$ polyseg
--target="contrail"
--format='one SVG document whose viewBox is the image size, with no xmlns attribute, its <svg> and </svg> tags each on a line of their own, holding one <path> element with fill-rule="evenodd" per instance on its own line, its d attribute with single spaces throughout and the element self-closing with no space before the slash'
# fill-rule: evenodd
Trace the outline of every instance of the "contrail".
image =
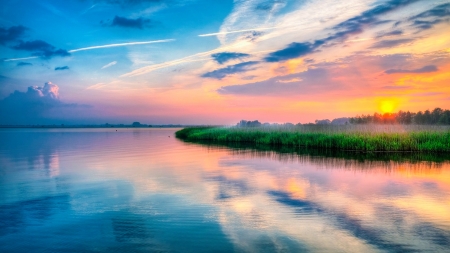
<svg viewBox="0 0 450 253">
<path fill-rule="evenodd" d="M 36 56 L 32 56 L 32 57 L 16 58 L 6 59 L 2 61 L 6 61 L 4 62 L 8 61 L 13 61 L 24 60 L 31 59 L 40 58 Z"/>
<path fill-rule="evenodd" d="M 269 30 L 281 28 L 294 28 L 298 27 L 302 25 L 309 25 L 309 23 L 302 23 L 298 24 L 288 25 L 283 25 L 271 27 L 256 28 L 239 30 L 230 31 L 222 32 L 211 33 L 205 34 L 201 34 L 197 36 L 201 37 L 204 37 L 220 35 L 228 34 L 245 32 L 252 31 L 256 31 Z M 311 26 L 313 27 L 306 28 L 309 29 L 310 29 L 315 26 Z"/>
<path fill-rule="evenodd" d="M 279 26 L 275 27 L 259 28 L 250 29 L 238 30 L 233 31 L 221 32 L 205 34 L 197 35 L 200 37 L 204 37 L 220 35 L 225 34 L 237 33 L 251 31 L 268 30 L 274 29 L 282 27 L 283 26 Z"/>
<path fill-rule="evenodd" d="M 101 69 L 104 69 L 112 66 L 118 63 L 116 62 L 118 61 L 114 61 L 112 62 L 111 62 L 103 66 Z"/>
<path fill-rule="evenodd" d="M 122 46 L 139 45 L 146 44 L 161 43 L 175 41 L 175 39 L 166 39 L 164 40 L 147 41 L 141 42 L 134 42 L 124 43 L 112 44 L 96 46 L 82 48 L 70 50 L 68 52 L 72 53 L 74 52 L 90 50 L 104 48 L 118 47 Z"/>
<path fill-rule="evenodd" d="M 175 39 L 167 39 L 163 40 L 145 41 L 139 42 L 135 42 L 121 43 L 104 45 L 87 47 L 83 48 L 69 50 L 68 52 L 71 53 L 82 51 L 92 50 L 97 49 L 106 48 L 117 47 L 126 46 L 141 45 L 145 44 L 162 43 L 175 41 Z M 33 57 L 14 58 L 2 60 L 5 61 L 15 61 L 22 60 L 35 59 L 40 57 L 38 56 L 31 56 Z"/>
<path fill-rule="evenodd" d="M 211 58 L 206 59 L 200 57 L 208 56 L 213 53 L 214 53 L 226 50 L 226 49 L 235 47 L 239 47 L 242 42 L 238 42 L 225 47 L 219 48 L 204 52 L 199 53 L 182 58 L 170 61 L 157 64 L 155 64 L 143 67 L 124 74 L 119 77 L 130 77 L 142 75 L 159 69 L 184 63 L 199 61 L 207 60 Z M 202 59 L 197 59 L 197 58 L 201 58 Z"/>
</svg>

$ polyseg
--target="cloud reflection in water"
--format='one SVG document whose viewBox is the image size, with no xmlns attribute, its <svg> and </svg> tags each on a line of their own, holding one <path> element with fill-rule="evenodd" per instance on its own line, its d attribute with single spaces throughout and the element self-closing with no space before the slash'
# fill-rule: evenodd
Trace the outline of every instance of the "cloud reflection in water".
<svg viewBox="0 0 450 253">
<path fill-rule="evenodd" d="M 260 147 L 234 148 L 186 143 L 166 136 L 173 136 L 173 130 L 168 129 L 95 129 L 24 130 L 1 130 L 0 159 L 4 165 L 0 170 L 0 216 L 2 223 L 0 234 L 0 248 L 9 251 L 40 249 L 44 251 L 73 249 L 121 251 L 131 250 L 172 252 L 176 251 L 205 252 L 218 249 L 224 252 L 281 251 L 378 252 L 442 251 L 450 247 L 450 164 L 447 158 L 432 159 L 428 156 L 402 155 L 388 157 L 327 152 L 278 150 L 273 152 Z M 34 236 L 39 239 L 23 242 L 21 238 Z"/>
</svg>

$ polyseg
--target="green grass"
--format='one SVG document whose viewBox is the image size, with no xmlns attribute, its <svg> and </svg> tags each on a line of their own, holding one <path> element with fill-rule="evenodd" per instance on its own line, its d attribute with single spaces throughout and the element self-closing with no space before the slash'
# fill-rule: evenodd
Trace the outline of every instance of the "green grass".
<svg viewBox="0 0 450 253">
<path fill-rule="evenodd" d="M 287 127 L 259 127 L 255 128 L 217 127 L 200 127 L 186 128 L 176 132 L 176 136 L 181 139 L 188 141 L 209 141 L 219 143 L 240 143 L 259 144 L 275 146 L 299 147 L 329 149 L 366 151 L 408 151 L 431 152 L 450 152 L 450 131 L 448 127 L 432 126 L 369 125 L 329 126 L 311 125 L 313 126 Z"/>
</svg>

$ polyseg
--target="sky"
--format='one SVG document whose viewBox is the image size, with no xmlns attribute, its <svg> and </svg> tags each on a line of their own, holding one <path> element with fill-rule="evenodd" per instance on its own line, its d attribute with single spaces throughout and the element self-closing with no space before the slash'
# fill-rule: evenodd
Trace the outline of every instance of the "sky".
<svg viewBox="0 0 450 253">
<path fill-rule="evenodd" d="M 421 111 L 438 107 L 450 110 L 450 0 L 444 0 L 226 0 L 214 1 L 202 0 L 3 0 L 0 9 L 0 124 L 110 124 L 138 122 L 149 124 L 235 124 L 242 119 L 276 123 L 306 123 L 321 119 L 328 119 L 402 110 Z"/>
</svg>

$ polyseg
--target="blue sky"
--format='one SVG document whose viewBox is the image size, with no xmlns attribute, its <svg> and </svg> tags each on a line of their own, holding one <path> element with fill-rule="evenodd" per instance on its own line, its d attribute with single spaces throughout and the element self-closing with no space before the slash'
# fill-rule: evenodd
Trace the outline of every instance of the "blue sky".
<svg viewBox="0 0 450 253">
<path fill-rule="evenodd" d="M 450 37 L 448 33 L 450 21 L 450 0 L 369 0 L 357 1 L 307 0 L 303 1 L 283 0 L 212 1 L 198 0 L 78 0 L 57 1 L 4 0 L 0 9 L 0 109 L 2 124 L 74 123 L 118 123 L 138 120 L 145 123 L 230 124 L 243 119 L 257 119 L 270 122 L 308 122 L 318 119 L 377 112 L 382 104 L 389 103 L 396 109 L 417 111 L 440 107 L 447 108 L 450 104 L 450 91 L 445 85 L 450 79 Z M 57 93 L 28 93 L 55 86 Z M 48 103 L 45 94 L 58 101 Z M 23 110 L 30 107 L 35 108 L 32 112 Z"/>
</svg>

